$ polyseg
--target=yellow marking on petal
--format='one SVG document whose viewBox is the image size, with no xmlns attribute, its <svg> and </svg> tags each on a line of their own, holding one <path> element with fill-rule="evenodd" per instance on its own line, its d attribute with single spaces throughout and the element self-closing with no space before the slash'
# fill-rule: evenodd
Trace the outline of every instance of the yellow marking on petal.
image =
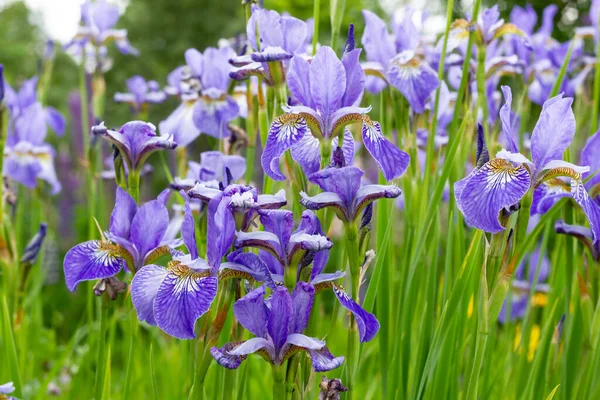
<svg viewBox="0 0 600 400">
<path fill-rule="evenodd" d="M 507 23 L 505 24 L 504 24 L 496 30 L 492 39 L 493 40 L 497 39 L 505 35 L 510 34 L 514 34 L 522 36 L 525 36 L 524 32 L 520 30 L 517 26 L 511 23 Z"/>
<path fill-rule="evenodd" d="M 474 297 L 475 296 L 471 295 L 468 305 L 467 315 L 469 319 L 472 317 L 474 309 Z"/>
<path fill-rule="evenodd" d="M 363 121 L 363 115 L 359 113 L 352 113 L 350 114 L 344 115 L 344 116 L 337 120 L 334 126 L 332 131 L 335 133 L 336 132 L 343 127 L 349 124 Z"/>
<path fill-rule="evenodd" d="M 527 357 L 529 362 L 533 361 L 534 356 L 536 350 L 539 345 L 541 334 L 541 330 L 539 325 L 535 324 L 532 328 L 530 334 L 529 342 L 528 355 Z"/>
<path fill-rule="evenodd" d="M 290 345 L 286 350 L 282 356 L 280 362 L 282 364 L 292 356 L 303 350 L 303 348 L 295 345 Z"/>
<path fill-rule="evenodd" d="M 170 256 L 171 252 L 169 246 L 165 245 L 156 248 L 146 256 L 144 260 L 144 264 L 148 264 L 153 262 L 157 260 L 159 258 L 163 256 L 169 254 Z"/>
<path fill-rule="evenodd" d="M 581 181 L 582 175 L 571 168 L 565 167 L 560 167 L 549 170 L 540 180 L 540 183 L 562 176 L 571 178 L 577 181 Z"/>
<path fill-rule="evenodd" d="M 254 277 L 253 279 L 252 275 L 247 272 L 231 269 L 225 269 L 221 271 L 220 270 L 218 279 L 221 281 L 228 279 L 237 278 L 244 279 L 250 282 L 254 282 Z"/>
<path fill-rule="evenodd" d="M 334 286 L 333 282 L 329 281 L 331 282 L 322 282 L 315 285 L 314 284 L 315 294 L 324 290 L 333 288 Z"/>
<path fill-rule="evenodd" d="M 192 269 L 188 266 L 183 264 L 177 260 L 173 260 L 168 263 L 168 270 L 181 279 L 190 279 L 197 280 L 206 277 L 210 275 L 210 271 L 202 271 L 198 272 Z"/>
</svg>

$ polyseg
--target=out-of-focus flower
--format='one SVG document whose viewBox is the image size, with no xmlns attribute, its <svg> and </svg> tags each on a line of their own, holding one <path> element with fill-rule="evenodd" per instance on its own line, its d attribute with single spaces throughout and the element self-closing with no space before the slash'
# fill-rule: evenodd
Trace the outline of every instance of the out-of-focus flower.
<svg viewBox="0 0 600 400">
<path fill-rule="evenodd" d="M 181 94 L 182 104 L 165 120 L 159 124 L 160 131 L 169 131 L 175 136 L 175 140 L 182 146 L 186 146 L 203 133 L 220 139 L 230 136 L 228 125 L 232 120 L 240 115 L 239 106 L 233 97 L 227 93 L 230 81 L 229 72 L 231 68 L 228 60 L 235 54 L 230 47 L 213 48 L 209 47 L 202 53 L 195 49 L 188 49 L 185 53 L 187 68 L 171 73 L 180 75 L 178 86 Z M 176 76 L 170 77 L 170 84 L 175 84 Z"/>
<path fill-rule="evenodd" d="M 166 205 L 169 189 L 164 190 L 157 199 L 150 201 L 139 207 L 131 196 L 119 187 L 117 187 L 115 205 L 111 215 L 109 230 L 103 233 L 105 237 L 101 240 L 93 240 L 84 242 L 75 246 L 68 251 L 64 260 L 64 272 L 68 289 L 74 291 L 77 285 L 82 281 L 108 278 L 114 276 L 126 266 L 130 272 L 138 271 L 145 265 L 151 263 L 165 254 L 180 255 L 181 253 L 175 249 L 181 242 L 166 234 L 180 229 L 169 229 L 169 215 Z"/>
<path fill-rule="evenodd" d="M 324 46 L 320 48 L 310 64 L 301 56 L 294 56 L 290 63 L 287 80 L 292 95 L 300 105 L 283 107 L 287 113 L 275 119 L 271 125 L 261 161 L 265 174 L 276 180 L 286 180 L 285 176 L 280 172 L 279 160 L 286 150 L 291 148 L 292 157 L 301 164 L 307 176 L 318 170 L 322 146 L 338 146 L 337 138 L 343 137 L 344 156 L 346 163 L 350 163 L 354 153 L 354 143 L 351 134 L 344 129 L 347 125 L 353 123 L 361 123 L 363 143 L 388 180 L 401 176 L 409 165 L 409 156 L 394 145 L 383 136 L 379 123 L 370 119 L 367 114 L 371 109 L 358 107 L 361 100 L 364 86 L 365 76 L 359 62 L 360 50 L 348 46 L 342 59 L 338 59 L 334 51 L 329 47 Z"/>
<path fill-rule="evenodd" d="M 47 223 L 42 223 L 37 233 L 33 237 L 27 244 L 23 252 L 20 262 L 23 264 L 28 264 L 32 265 L 36 262 L 47 232 Z"/>
<path fill-rule="evenodd" d="M 561 94 L 546 101 L 532 134 L 531 145 L 532 162 L 519 152 L 512 135 L 511 112 L 512 94 L 509 87 L 502 86 L 506 102 L 499 112 L 507 148 L 496 154 L 496 158 L 490 160 L 487 151 L 478 151 L 477 166 L 469 176 L 455 183 L 455 193 L 458 206 L 468 223 L 476 228 L 493 233 L 499 232 L 505 229 L 499 221 L 499 215 L 502 210 L 517 204 L 528 191 L 536 188 L 546 181 L 560 177 L 569 178 L 569 195 L 582 207 L 589 221 L 596 241 L 600 236 L 600 207 L 592 201 L 583 184 L 581 173 L 589 171 L 589 167 L 580 167 L 562 160 L 563 153 L 569 145 L 575 133 L 575 118 L 571 108 L 572 98 L 564 98 Z M 484 149 L 484 142 L 481 126 L 478 133 L 478 149 Z"/>
<path fill-rule="evenodd" d="M 308 180 L 316 184 L 324 191 L 314 196 L 309 196 L 305 193 L 301 192 L 301 203 L 307 208 L 313 210 L 318 210 L 327 207 L 331 207 L 335 212 L 339 219 L 345 222 L 356 221 L 361 215 L 366 206 L 376 200 L 382 198 L 395 198 L 399 196 L 401 192 L 399 188 L 394 185 L 380 185 L 376 184 L 366 185 L 361 185 L 361 179 L 364 173 L 360 168 L 352 166 L 338 168 L 327 168 L 311 175 Z"/>
<path fill-rule="evenodd" d="M 592 257 L 595 261 L 600 261 L 600 241 L 593 242 L 594 238 L 594 235 L 591 229 L 587 227 L 576 225 L 571 225 L 566 223 L 562 220 L 556 220 L 554 227 L 556 232 L 560 234 L 566 234 L 574 237 L 581 241 L 588 249 L 591 253 Z"/>
<path fill-rule="evenodd" d="M 422 113 L 425 108 L 426 101 L 439 85 L 437 74 L 424 59 L 422 54 L 419 54 L 420 35 L 412 21 L 412 11 L 407 13 L 402 22 L 393 24 L 393 34 L 388 33 L 386 23 L 375 14 L 367 10 L 362 10 L 365 21 L 365 29 L 362 37 L 362 41 L 369 63 L 363 65 L 369 76 L 367 83 L 367 89 L 376 93 L 380 91 L 389 83 L 401 92 L 416 113 Z"/>
<path fill-rule="evenodd" d="M 171 150 L 177 147 L 178 143 L 173 140 L 173 135 L 167 134 L 157 135 L 155 126 L 150 123 L 139 121 L 131 121 L 122 126 L 118 131 L 107 129 L 103 123 L 92 128 L 92 133 L 104 138 L 118 148 L 130 171 L 135 171 L 139 172 L 147 159 L 153 152 L 160 150 Z"/>
<path fill-rule="evenodd" d="M 114 96 L 114 101 L 127 103 L 132 105 L 133 109 L 137 111 L 141 110 L 143 106 L 149 103 L 161 103 L 166 99 L 167 95 L 164 91 L 160 90 L 158 83 L 155 81 L 147 81 L 139 74 L 128 79 L 126 82 L 129 92 L 125 93 L 117 92 Z"/>
<path fill-rule="evenodd" d="M 319 396 L 319 400 L 340 400 L 340 393 L 350 390 L 346 387 L 345 387 L 340 379 L 336 378 L 329 380 L 326 376 L 322 376 L 321 384 L 320 382 L 319 387 L 320 391 Z"/>
<path fill-rule="evenodd" d="M 89 44 L 93 47 L 99 49 L 101 53 L 105 53 L 107 43 L 114 40 L 116 46 L 121 53 L 126 54 L 139 55 L 138 50 L 131 46 L 127 38 L 127 30 L 114 28 L 118 21 L 119 17 L 119 7 L 104 0 L 91 1 L 89 0 L 81 5 L 81 25 L 78 30 L 75 37 L 68 43 L 64 46 L 65 50 L 76 56 L 80 56 L 86 51 L 85 47 Z"/>
<path fill-rule="evenodd" d="M 526 260 L 520 264 L 515 273 L 515 277 L 511 284 L 512 290 L 512 294 L 510 300 L 510 315 L 508 312 L 508 301 L 504 302 L 503 306 L 498 318 L 501 323 L 518 319 L 523 318 L 529 305 L 536 306 L 544 306 L 547 301 L 547 294 L 549 291 L 549 287 L 546 283 L 549 277 L 550 271 L 550 261 L 544 254 L 543 258 L 538 247 Z M 531 287 L 535 284 L 535 292 L 531 298 Z M 538 278 L 536 283 L 536 273 Z"/>
<path fill-rule="evenodd" d="M 12 381 L 4 384 L 0 385 L 0 399 L 13 400 L 17 400 L 17 399 L 11 396 L 7 396 L 15 390 L 15 387 Z"/>
<path fill-rule="evenodd" d="M 307 325 L 314 299 L 314 288 L 307 283 L 301 282 L 295 287 L 291 295 L 285 287 L 277 286 L 269 298 L 265 299 L 265 286 L 260 287 L 249 293 L 234 304 L 234 314 L 238 322 L 257 337 L 245 341 L 228 343 L 221 348 L 213 347 L 211 353 L 215 359 L 221 366 L 231 369 L 236 369 L 249 354 L 258 353 L 273 365 L 280 365 L 299 351 L 309 352 L 314 370 L 318 372 L 331 370 L 340 366 L 344 362 L 344 357 L 333 357 L 323 341 L 302 334 Z"/>
<path fill-rule="evenodd" d="M 208 188 L 219 189 L 222 184 L 224 188 L 229 185 L 227 171 L 228 170 L 232 180 L 236 181 L 244 176 L 246 169 L 246 161 L 243 157 L 236 155 L 226 155 L 218 151 L 208 151 L 200 154 L 200 163 L 193 161 L 188 161 L 188 170 L 185 178 L 178 178 L 177 176 L 171 186 L 177 190 L 190 190 L 198 183 L 204 183 Z"/>
</svg>

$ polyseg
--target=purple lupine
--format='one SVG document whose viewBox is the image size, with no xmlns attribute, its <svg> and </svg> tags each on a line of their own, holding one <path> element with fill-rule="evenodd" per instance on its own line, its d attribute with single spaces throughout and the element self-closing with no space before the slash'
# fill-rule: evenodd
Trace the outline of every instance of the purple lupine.
<svg viewBox="0 0 600 400">
<path fill-rule="evenodd" d="M 348 222 L 356 221 L 361 216 L 367 205 L 380 198 L 396 198 L 402 193 L 396 185 L 382 185 L 376 184 L 362 185 L 361 181 L 364 171 L 354 165 L 338 168 L 330 167 L 313 174 L 308 178 L 311 182 L 316 184 L 324 191 L 314 196 L 310 196 L 302 191 L 300 201 L 307 209 L 318 210 L 327 207 L 331 207 L 341 221 Z"/>
<path fill-rule="evenodd" d="M 231 178 L 235 181 L 243 177 L 246 170 L 246 161 L 243 157 L 236 155 L 226 155 L 218 151 L 207 151 L 200 154 L 200 163 L 193 161 L 188 161 L 188 170 L 185 178 L 175 178 L 171 186 L 178 190 L 190 190 L 198 183 L 204 183 L 206 187 L 217 189 L 222 185 L 225 187 L 229 185 L 227 171 L 228 170 Z"/>
<path fill-rule="evenodd" d="M 420 40 L 419 35 L 411 20 L 412 12 L 408 13 L 401 24 L 394 24 L 393 28 L 394 34 L 389 34 L 386 23 L 371 11 L 363 10 L 363 16 L 365 20 L 365 28 L 362 39 L 369 63 L 364 67 L 375 75 L 368 78 L 367 89 L 376 93 L 382 90 L 388 83 L 398 89 L 407 100 L 414 112 L 419 113 L 424 111 L 426 102 L 431 95 L 439 85 L 439 80 L 437 74 L 417 51 Z"/>
<path fill-rule="evenodd" d="M 498 318 L 499 322 L 503 324 L 509 321 L 517 320 L 523 318 L 531 301 L 531 288 L 535 285 L 535 293 L 541 295 L 546 295 L 549 291 L 549 285 L 545 282 L 548 280 L 550 272 L 550 262 L 545 254 L 542 258 L 539 247 L 525 260 L 519 266 L 515 272 L 514 279 L 511 284 L 512 292 L 510 300 L 510 314 L 508 311 L 508 301 L 505 301 Z"/>
<path fill-rule="evenodd" d="M 307 351 L 311 357 L 313 369 L 318 372 L 331 370 L 340 366 L 344 362 L 344 357 L 333 357 L 323 341 L 301 334 L 307 326 L 314 299 L 314 287 L 304 282 L 300 282 L 294 289 L 291 295 L 285 287 L 277 286 L 269 298 L 265 299 L 265 287 L 261 286 L 249 293 L 234 304 L 234 314 L 238 322 L 255 336 L 247 341 L 227 343 L 221 348 L 213 347 L 210 352 L 220 365 L 229 369 L 236 369 L 249 354 L 258 353 L 274 365 L 281 365 L 290 357 L 300 351 Z"/>
<path fill-rule="evenodd" d="M 129 92 L 124 93 L 118 92 L 114 94 L 114 102 L 121 102 L 130 104 L 136 112 L 142 109 L 145 104 L 152 103 L 162 103 L 167 98 L 167 94 L 164 91 L 160 90 L 158 83 L 155 81 L 146 81 L 140 74 L 127 79 L 126 84 Z"/>
<path fill-rule="evenodd" d="M 138 50 L 132 47 L 127 38 L 127 29 L 113 29 L 119 19 L 119 7 L 115 4 L 108 3 L 106 0 L 88 1 L 81 5 L 81 25 L 78 30 L 75 37 L 65 45 L 65 50 L 71 52 L 76 55 L 81 55 L 85 50 L 86 45 L 89 44 L 105 52 L 105 46 L 109 41 L 114 40 L 116 46 L 121 53 L 126 54 L 139 55 Z"/>
<path fill-rule="evenodd" d="M 285 210 L 267 210 L 259 212 L 264 231 L 248 232 L 237 232 L 235 245 L 240 248 L 249 247 L 259 248 L 259 260 L 252 253 L 236 253 L 233 259 L 237 264 L 257 271 L 261 271 L 260 276 L 252 276 L 255 280 L 267 282 L 264 278 L 262 271 L 267 271 L 270 275 L 273 282 L 282 284 L 287 270 L 291 268 L 298 279 L 305 278 L 307 283 L 319 291 L 331 288 L 340 304 L 354 315 L 357 320 L 361 342 L 366 342 L 372 340 L 379 330 L 379 323 L 374 315 L 369 313 L 352 300 L 336 282 L 345 276 L 345 272 L 323 273 L 329 258 L 329 251 L 332 245 L 331 241 L 326 237 L 315 214 L 308 209 L 303 212 L 301 221 L 295 231 L 292 211 Z M 305 276 L 304 269 L 312 264 L 310 275 Z M 251 254 L 255 257 L 246 259 Z"/>
<path fill-rule="evenodd" d="M 194 140 L 202 133 L 218 138 L 228 137 L 230 132 L 227 126 L 232 120 L 240 115 L 239 106 L 233 97 L 227 93 L 230 81 L 229 72 L 231 68 L 228 60 L 235 54 L 231 47 L 226 46 L 218 48 L 209 47 L 202 53 L 192 47 L 185 52 L 185 57 L 187 68 L 179 72 L 180 76 L 179 86 L 181 94 L 182 104 L 165 120 L 161 122 L 159 126 L 161 131 L 168 131 L 174 135 L 176 140 L 182 146 L 186 146 Z"/>
<path fill-rule="evenodd" d="M 404 173 L 409 163 L 409 156 L 394 145 L 383 136 L 379 123 L 370 119 L 367 114 L 371 109 L 359 107 L 364 87 L 365 76 L 359 61 L 360 49 L 347 48 L 341 61 L 330 47 L 325 46 L 320 48 L 311 63 L 299 56 L 295 56 L 291 59 L 287 80 L 290 91 L 294 98 L 300 105 L 284 107 L 285 114 L 275 119 L 271 125 L 261 161 L 265 174 L 276 180 L 285 180 L 285 176 L 280 172 L 279 160 L 286 150 L 290 148 L 294 159 L 301 164 L 307 176 L 319 169 L 320 151 L 321 143 L 343 135 L 343 145 L 346 162 L 350 164 L 354 151 L 354 145 L 351 134 L 344 129 L 346 125 L 357 122 L 362 124 L 362 137 L 364 145 L 379 166 L 387 180 L 397 178 Z"/>
<path fill-rule="evenodd" d="M 309 32 L 309 27 L 305 21 L 289 16 L 280 14 L 275 11 L 263 9 L 252 4 L 252 14 L 247 24 L 246 31 L 247 38 L 251 53 L 246 55 L 232 57 L 231 62 L 236 68 L 231 71 L 230 76 L 236 80 L 243 80 L 253 76 L 262 76 L 265 83 L 271 86 L 281 84 L 285 77 L 283 61 L 289 60 L 296 54 L 304 54 L 306 49 L 306 42 Z"/>
<path fill-rule="evenodd" d="M 173 140 L 173 135 L 167 134 L 157 135 L 155 126 L 150 123 L 139 121 L 132 121 L 123 125 L 118 131 L 107 129 L 103 122 L 99 125 L 92 127 L 92 133 L 102 137 L 114 145 L 119 151 L 126 163 L 129 171 L 135 171 L 139 173 L 148 157 L 154 152 L 160 150 L 171 150 L 177 147 L 178 143 Z"/>
<path fill-rule="evenodd" d="M 509 208 L 518 203 L 526 193 L 548 179 L 564 176 L 569 177 L 570 195 L 583 209 L 589 221 L 596 241 L 600 235 L 600 206 L 594 203 L 584 187 L 581 173 L 589 171 L 589 167 L 580 167 L 562 160 L 563 153 L 568 147 L 575 133 L 575 118 L 571 108 L 572 98 L 564 98 L 561 94 L 546 101 L 531 137 L 531 146 L 532 162 L 519 153 L 512 135 L 512 127 L 510 113 L 512 95 L 509 87 L 502 86 L 506 101 L 500 112 L 500 118 L 507 148 L 496 154 L 496 158 L 490 160 L 484 145 L 483 131 L 480 125 L 478 132 L 478 146 L 477 167 L 465 178 L 455 183 L 455 193 L 458 207 L 470 225 L 487 232 L 496 233 L 505 229 L 499 221 L 499 215 L 503 209 Z"/>
<path fill-rule="evenodd" d="M 83 281 L 109 278 L 115 275 L 125 267 L 131 272 L 139 271 L 143 266 L 154 261 L 159 257 L 167 253 L 180 254 L 175 248 L 180 245 L 180 241 L 166 233 L 174 231 L 169 228 L 170 221 L 166 203 L 169 190 L 164 190 L 156 200 L 150 201 L 139 207 L 131 196 L 117 186 L 115 204 L 111 216 L 109 230 L 105 232 L 103 240 L 92 240 L 81 243 L 70 249 L 67 253 L 64 260 L 64 272 L 68 289 L 74 291 L 77 285 Z"/>
<path fill-rule="evenodd" d="M 233 240 L 235 229 L 235 223 L 231 214 L 227 209 L 229 198 L 215 199 L 209 205 L 209 211 L 207 237 L 207 260 L 200 258 L 196 241 L 194 220 L 187 195 L 182 191 L 185 201 L 185 213 L 181 229 L 183 242 L 188 250 L 188 254 L 177 256 L 169 263 L 167 268 L 153 264 L 144 265 L 133 278 L 131 291 L 132 299 L 140 320 L 157 326 L 170 335 L 180 339 L 195 339 L 194 327 L 196 320 L 208 311 L 217 293 L 218 285 L 218 273 L 222 258 L 228 250 Z"/>
</svg>

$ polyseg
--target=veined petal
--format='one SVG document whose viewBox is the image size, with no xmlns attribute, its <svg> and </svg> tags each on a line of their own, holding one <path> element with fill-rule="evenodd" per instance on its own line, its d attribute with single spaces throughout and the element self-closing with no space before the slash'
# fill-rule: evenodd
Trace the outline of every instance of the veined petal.
<svg viewBox="0 0 600 400">
<path fill-rule="evenodd" d="M 370 185 L 363 185 L 357 193 L 355 203 L 354 213 L 353 217 L 356 219 L 367 204 L 381 198 L 395 198 L 401 195 L 401 191 L 396 185 L 383 185 L 374 184 Z"/>
<path fill-rule="evenodd" d="M 406 50 L 399 54 L 390 61 L 386 70 L 386 75 L 389 82 L 400 91 L 407 100 L 413 110 L 417 113 L 422 113 L 425 109 L 425 105 L 429 97 L 439 85 L 439 80 L 436 73 L 428 64 L 423 61 L 419 61 L 412 50 Z"/>
<path fill-rule="evenodd" d="M 239 356 L 228 353 L 243 342 L 233 342 L 231 343 L 227 343 L 220 348 L 213 346 L 211 349 L 211 354 L 217 363 L 223 367 L 230 369 L 234 369 L 238 368 L 241 362 L 245 360 L 246 356 Z"/>
<path fill-rule="evenodd" d="M 518 149 L 516 144 L 512 135 L 512 129 L 511 114 L 512 94 L 510 86 L 502 86 L 501 88 L 504 95 L 505 100 L 505 104 L 501 108 L 499 113 L 503 132 L 507 146 L 509 151 L 513 153 L 518 153 Z"/>
<path fill-rule="evenodd" d="M 340 168 L 327 168 L 312 174 L 309 178 L 310 182 L 317 184 L 323 191 L 336 193 L 342 200 L 345 206 L 349 209 L 361 185 L 361 179 L 364 173 L 360 168 L 351 166 Z"/>
<path fill-rule="evenodd" d="M 381 132 L 380 123 L 371 121 L 368 117 L 365 117 L 362 130 L 363 143 L 371 155 L 375 160 L 387 180 L 391 180 L 400 177 L 406 170 L 410 162 L 410 156 L 399 149 L 386 139 Z"/>
<path fill-rule="evenodd" d="M 221 264 L 220 269 L 220 278 L 226 275 L 228 270 L 238 271 L 251 276 L 256 282 L 264 282 L 269 288 L 274 288 L 275 284 L 273 280 L 267 264 L 261 259 L 261 257 L 253 253 L 247 252 L 242 252 L 241 250 L 229 254 L 227 257 L 227 262 Z"/>
<path fill-rule="evenodd" d="M 345 165 L 352 165 L 354 159 L 355 149 L 355 143 L 354 138 L 352 134 L 349 129 L 345 128 L 344 133 L 342 146 L 342 150 L 344 157 Z M 332 148 L 334 149 L 339 146 L 339 137 L 337 136 L 332 139 Z M 333 152 L 332 154 L 332 161 L 333 159 Z"/>
<path fill-rule="evenodd" d="M 292 325 L 291 332 L 298 334 L 304 331 L 307 327 L 314 300 L 315 289 L 311 284 L 304 282 L 298 282 L 292 293 L 293 310 Z M 302 345 L 297 342 L 293 341 L 292 335 L 288 335 L 287 342 L 302 347 L 309 348 L 309 347 Z M 321 346 L 316 349 L 320 348 L 326 343 L 322 342 Z"/>
<path fill-rule="evenodd" d="M 317 372 L 324 372 L 332 370 L 338 367 L 343 364 L 344 360 L 343 356 L 338 357 L 334 357 L 326 346 L 324 346 L 319 350 L 309 350 L 309 354 L 311 358 L 313 369 Z"/>
<path fill-rule="evenodd" d="M 264 286 L 262 286 L 248 293 L 248 294 L 236 301 L 233 307 L 235 316 L 238 322 L 246 329 L 256 336 L 266 338 L 268 333 L 266 327 L 270 312 L 265 303 L 264 298 L 266 292 Z"/>
<path fill-rule="evenodd" d="M 158 200 L 154 200 L 144 204 L 138 211 L 132 221 L 130 231 L 130 240 L 137 248 L 140 256 L 144 256 L 152 250 L 158 247 L 168 227 L 169 221 L 168 209 Z"/>
<path fill-rule="evenodd" d="M 573 100 L 572 98 L 563 98 L 562 94 L 545 101 L 542 111 L 531 136 L 531 149 L 533 161 L 538 168 L 548 163 L 549 161 L 562 159 L 564 152 L 571 142 L 574 136 L 576 128 L 576 124 L 574 114 L 571 107 Z"/>
<path fill-rule="evenodd" d="M 531 176 L 527 168 L 522 165 L 515 167 L 508 161 L 501 159 L 493 159 L 474 172 L 466 183 L 460 195 L 460 203 L 467 222 L 476 228 L 493 233 L 498 232 L 504 229 L 498 219 L 500 211 L 517 203 L 529 189 L 531 184 Z"/>
<path fill-rule="evenodd" d="M 330 192 L 323 192 L 318 194 L 314 196 L 309 196 L 303 191 L 299 193 L 301 197 L 300 201 L 303 206 L 310 210 L 317 210 L 321 209 L 325 207 L 332 207 L 336 208 L 338 213 L 341 213 L 343 219 L 349 219 L 352 217 L 346 214 L 347 207 L 344 202 L 336 193 Z"/>
<path fill-rule="evenodd" d="M 110 221 L 110 225 L 109 229 L 112 234 L 124 238 L 129 238 L 131 223 L 138 210 L 137 204 L 133 198 L 119 186 L 117 186 L 116 193 L 115 205 L 111 214 Z"/>
<path fill-rule="evenodd" d="M 562 198 L 571 196 L 571 188 L 569 184 L 560 178 L 551 178 L 553 179 L 546 180 L 535 189 L 532 201 L 531 212 L 532 215 L 539 214 L 544 214 Z"/>
<path fill-rule="evenodd" d="M 64 270 L 67 287 L 70 291 L 74 291 L 76 287 L 81 281 L 101 279 L 113 276 L 119 272 L 124 266 L 124 261 L 121 253 L 123 250 L 116 245 L 110 243 L 97 240 L 94 240 L 81 243 L 69 250 L 66 255 L 64 261 Z"/>
<path fill-rule="evenodd" d="M 332 113 L 340 107 L 342 98 L 344 94 L 346 86 L 346 73 L 343 65 L 331 47 L 323 46 L 317 52 L 311 63 L 309 71 L 311 95 L 313 99 L 315 107 L 324 117 L 327 120 Z"/>
<path fill-rule="evenodd" d="M 218 283 L 217 278 L 213 276 L 207 276 L 203 273 L 197 273 L 185 265 L 179 264 L 169 270 L 158 290 L 154 303 L 154 315 L 158 326 L 164 331 L 170 335 L 180 339 L 195 339 L 194 327 L 196 320 L 202 316 L 210 307 L 216 295 Z"/>
<path fill-rule="evenodd" d="M 290 239 L 294 225 L 293 213 L 288 210 L 259 210 L 260 220 L 264 227 L 265 231 L 273 233 L 277 236 L 280 247 L 280 254 L 283 258 L 285 255 L 286 247 L 290 241 Z"/>
<path fill-rule="evenodd" d="M 268 332 L 273 342 L 275 350 L 275 354 L 278 355 L 286 342 L 288 336 L 291 332 L 293 313 L 293 305 L 292 298 L 288 292 L 287 288 L 278 286 L 273 292 L 270 301 L 270 314 L 267 325 Z"/>
<path fill-rule="evenodd" d="M 591 199 L 582 182 L 583 181 L 572 179 L 571 184 L 571 192 L 574 199 L 582 208 L 588 219 L 593 234 L 593 238 L 592 242 L 595 243 L 600 239 L 600 206 Z"/>
<path fill-rule="evenodd" d="M 341 106 L 343 107 L 356 105 L 360 103 L 364 89 L 366 77 L 364 72 L 360 64 L 359 58 L 361 53 L 361 49 L 353 49 L 353 50 L 343 55 L 342 61 L 346 74 L 346 85 L 345 92 L 341 101 Z"/>
<path fill-rule="evenodd" d="M 377 319 L 373 314 L 369 313 L 354 301 L 341 289 L 334 285 L 333 290 L 337 298 L 341 305 L 353 314 L 357 322 L 360 336 L 360 342 L 367 342 L 373 339 L 377 333 L 380 327 L 380 325 Z"/>
<path fill-rule="evenodd" d="M 233 242 L 235 234 L 235 223 L 233 215 L 229 209 L 231 198 L 222 196 L 222 198 L 215 198 L 209 202 L 208 206 L 207 239 L 208 237 L 207 250 L 207 258 L 209 265 L 216 269 L 220 263 L 222 258 L 228 250 Z"/>
<path fill-rule="evenodd" d="M 285 180 L 286 178 L 281 172 L 279 165 L 279 159 L 287 149 L 300 141 L 308 131 L 305 120 L 300 116 L 296 114 L 284 114 L 274 120 L 271 126 L 263 153 L 261 159 L 261 163 L 265 173 L 274 180 Z"/>
<path fill-rule="evenodd" d="M 320 142 L 308 129 L 302 138 L 302 139 L 292 146 L 291 149 L 292 158 L 300 164 L 306 176 L 316 172 L 320 169 Z"/>
<path fill-rule="evenodd" d="M 157 265 L 150 264 L 143 267 L 134 275 L 131 285 L 131 296 L 132 302 L 135 308 L 140 321 L 145 321 L 151 325 L 156 325 L 156 321 L 154 315 L 154 301 L 160 286 L 167 274 L 167 269 Z"/>
</svg>

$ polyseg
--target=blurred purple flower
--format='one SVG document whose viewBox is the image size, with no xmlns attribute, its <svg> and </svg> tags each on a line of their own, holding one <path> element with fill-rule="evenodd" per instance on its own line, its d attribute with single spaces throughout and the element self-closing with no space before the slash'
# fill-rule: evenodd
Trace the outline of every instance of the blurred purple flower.
<svg viewBox="0 0 600 400">
<path fill-rule="evenodd" d="M 221 184 L 225 187 L 229 184 L 227 174 L 228 169 L 231 178 L 235 181 L 243 177 L 246 170 L 246 161 L 243 157 L 236 155 L 226 155 L 218 151 L 207 151 L 200 154 L 200 163 L 193 161 L 188 161 L 188 170 L 185 178 L 178 178 L 177 176 L 171 186 L 178 190 L 190 190 L 198 183 L 204 183 L 208 188 L 219 189 Z"/>
<path fill-rule="evenodd" d="M 117 92 L 114 96 L 114 102 L 122 102 L 131 104 L 136 111 L 141 110 L 144 105 L 150 103 L 161 103 L 166 99 L 167 94 L 159 88 L 157 81 L 147 81 L 139 74 L 128 79 L 126 82 L 129 92 L 125 93 Z"/>
</svg>

